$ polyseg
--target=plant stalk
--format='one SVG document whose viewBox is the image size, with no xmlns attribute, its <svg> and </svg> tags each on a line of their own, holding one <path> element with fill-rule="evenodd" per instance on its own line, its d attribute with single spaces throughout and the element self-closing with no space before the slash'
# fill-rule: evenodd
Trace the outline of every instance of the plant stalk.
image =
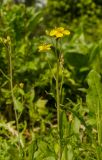
<svg viewBox="0 0 102 160">
<path fill-rule="evenodd" d="M 13 104 L 14 104 L 14 96 L 13 89 L 13 76 L 12 69 L 13 71 L 12 66 L 12 54 L 11 45 L 8 46 L 9 59 L 9 63 L 10 67 L 9 65 L 10 73 L 9 71 L 10 77 L 10 87 L 11 93 Z M 15 115 L 16 125 L 18 133 L 19 133 L 18 122 L 17 112 L 15 106 L 15 104 L 14 106 L 14 111 Z"/>
<path fill-rule="evenodd" d="M 59 141 L 59 149 L 58 156 L 58 160 L 61 160 L 62 153 L 61 144 L 61 136 L 60 131 L 61 133 L 60 128 L 61 128 L 60 125 L 60 95 L 59 82 L 59 70 L 60 64 L 59 53 L 57 53 L 57 46 L 58 40 L 56 40 L 56 48 L 57 62 L 57 66 L 56 79 L 56 99 L 57 103 L 56 101 L 57 105 L 57 123 L 58 127 Z"/>
<path fill-rule="evenodd" d="M 19 128 L 18 123 L 18 118 L 16 109 L 15 104 L 15 99 L 13 89 L 13 74 L 12 61 L 12 53 L 11 44 L 8 44 L 7 48 L 9 57 L 9 71 L 10 81 L 10 85 L 11 95 L 14 107 L 14 112 L 15 116 L 16 126 L 18 134 L 18 139 L 19 149 L 19 153 L 22 153 L 20 151 L 22 148 L 20 140 Z"/>
</svg>

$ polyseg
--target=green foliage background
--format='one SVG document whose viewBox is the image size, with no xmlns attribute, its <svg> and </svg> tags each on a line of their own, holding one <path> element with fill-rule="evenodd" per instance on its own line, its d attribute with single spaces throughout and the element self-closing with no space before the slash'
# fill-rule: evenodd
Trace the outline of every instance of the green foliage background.
<svg viewBox="0 0 102 160">
<path fill-rule="evenodd" d="M 38 47 L 43 42 L 49 41 L 49 38 L 45 34 L 46 29 L 49 30 L 54 27 L 63 26 L 71 31 L 71 35 L 64 38 L 61 47 L 64 55 L 63 84 L 62 100 L 63 104 L 62 109 L 62 131 L 61 133 L 62 137 L 63 151 L 62 160 L 102 160 L 102 131 L 101 123 L 102 119 L 101 117 L 102 107 L 101 96 L 102 81 L 101 83 L 102 67 L 102 16 L 101 12 L 102 8 L 100 1 L 84 0 L 77 1 L 67 0 L 60 1 L 56 0 L 53 1 L 49 0 L 47 6 L 39 9 L 33 6 L 27 6 L 23 4 L 16 5 L 11 1 L 7 1 L 7 3 L 1 3 L 0 8 L 0 37 L 6 38 L 7 36 L 11 37 L 13 71 L 13 92 L 14 90 L 16 108 L 18 116 L 20 136 L 18 138 L 18 134 L 15 121 L 14 111 L 9 82 L 9 56 L 3 44 L 0 41 L 0 160 L 11 160 L 15 159 L 30 160 L 56 160 L 58 151 L 58 135 L 56 127 L 56 107 L 55 84 L 54 74 L 56 73 L 56 62 L 55 55 L 50 53 L 38 53 Z M 18 139 L 20 138 L 21 150 L 19 151 Z"/>
</svg>

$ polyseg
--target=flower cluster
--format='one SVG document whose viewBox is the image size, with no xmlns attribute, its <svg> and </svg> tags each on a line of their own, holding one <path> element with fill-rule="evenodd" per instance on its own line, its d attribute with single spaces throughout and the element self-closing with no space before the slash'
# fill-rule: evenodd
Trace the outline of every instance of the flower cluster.
<svg viewBox="0 0 102 160">
<path fill-rule="evenodd" d="M 47 36 L 48 35 L 57 39 L 61 38 L 66 35 L 70 35 L 70 31 L 63 28 L 64 27 L 59 27 L 54 29 L 53 29 L 49 32 L 47 32 Z M 40 53 L 41 52 L 50 50 L 52 45 L 50 44 L 44 44 L 42 46 L 41 44 L 38 48 Z"/>
</svg>

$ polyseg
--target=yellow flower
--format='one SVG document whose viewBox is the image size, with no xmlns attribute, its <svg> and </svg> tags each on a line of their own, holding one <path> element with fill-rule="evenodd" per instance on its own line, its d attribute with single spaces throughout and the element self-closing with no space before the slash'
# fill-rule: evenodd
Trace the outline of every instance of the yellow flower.
<svg viewBox="0 0 102 160">
<path fill-rule="evenodd" d="M 38 47 L 40 53 L 41 52 L 46 51 L 51 49 L 51 44 L 45 44 L 41 45 Z"/>
<path fill-rule="evenodd" d="M 70 31 L 68 30 L 66 30 L 62 27 L 58 27 L 60 28 L 56 28 L 50 31 L 49 35 L 52 36 L 57 37 L 55 38 L 60 38 L 64 36 L 65 35 L 69 35 L 70 33 Z"/>
</svg>

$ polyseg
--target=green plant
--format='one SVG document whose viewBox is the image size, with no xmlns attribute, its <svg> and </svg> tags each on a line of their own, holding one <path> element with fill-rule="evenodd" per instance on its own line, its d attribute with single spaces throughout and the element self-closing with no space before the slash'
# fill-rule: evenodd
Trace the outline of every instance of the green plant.
<svg viewBox="0 0 102 160">
<path fill-rule="evenodd" d="M 62 124 L 61 126 L 62 122 L 61 121 L 62 113 L 60 105 L 61 105 L 62 93 L 63 77 L 63 56 L 60 50 L 61 50 L 60 42 L 62 37 L 65 35 L 69 35 L 70 33 L 69 31 L 64 29 L 63 27 L 58 27 L 60 28 L 56 28 L 50 31 L 49 36 L 54 37 L 55 45 L 53 46 L 49 44 L 46 44 L 39 46 L 39 51 L 43 51 L 50 50 L 52 46 L 53 48 L 54 46 L 54 53 L 56 57 L 56 74 L 55 78 L 56 84 L 56 101 L 57 113 L 57 117 L 58 133 L 59 136 L 58 141 L 59 147 L 58 156 L 58 160 L 61 160 L 62 158 L 62 144 L 61 140 L 63 136 L 62 134 L 61 136 Z M 60 71 L 62 75 L 61 76 L 59 75 L 60 73 Z M 61 82 L 60 80 L 61 78 Z"/>
<path fill-rule="evenodd" d="M 91 70 L 88 76 L 88 82 L 89 88 L 87 94 L 87 104 L 89 108 L 92 113 L 92 119 L 96 119 L 95 124 L 94 124 L 97 130 L 97 140 L 98 142 L 94 145 L 96 145 L 97 155 L 97 159 L 100 160 L 102 156 L 102 145 L 101 147 L 102 143 L 102 125 L 101 127 L 102 121 L 102 116 L 101 118 L 102 112 L 102 101 L 101 103 L 102 92 L 101 94 L 102 89 L 101 78 L 99 74 L 94 70 Z"/>
<path fill-rule="evenodd" d="M 85 1 L 81 0 L 78 2 L 73 2 L 78 6 L 72 6 L 72 0 L 66 4 L 66 1 L 61 2 L 53 1 L 51 5 L 57 5 L 58 10 L 52 10 L 48 8 L 52 14 L 50 14 L 45 17 L 46 13 L 45 9 L 37 11 L 32 7 L 28 7 L 21 4 L 20 5 L 16 5 L 10 1 L 0 5 L 0 84 L 0 160 L 49 160 L 58 160 L 58 158 L 62 160 L 98 160 L 102 159 L 101 134 L 101 96 L 102 52 L 101 28 L 102 28 L 100 17 L 101 17 L 100 12 L 101 7 L 96 5 L 89 0 Z M 43 35 L 46 25 L 49 31 L 50 30 L 48 26 L 54 26 L 59 24 L 61 26 L 62 22 L 64 27 L 55 28 L 49 32 L 46 31 L 47 36 Z M 62 14 L 60 7 L 64 10 L 79 9 L 76 15 L 69 13 Z M 66 34 L 69 35 L 69 31 L 65 30 L 67 24 L 69 24 L 72 36 L 68 36 L 62 37 Z M 38 46 L 40 42 L 45 44 L 39 47 L 39 51 L 44 51 L 44 53 L 39 53 Z M 17 120 L 15 119 L 14 108 L 15 107 L 17 115 Z M 56 22 L 56 14 L 61 16 L 57 20 Z M 19 134 L 17 130 L 17 125 L 18 125 Z M 51 19 L 50 23 L 47 19 Z"/>
</svg>

